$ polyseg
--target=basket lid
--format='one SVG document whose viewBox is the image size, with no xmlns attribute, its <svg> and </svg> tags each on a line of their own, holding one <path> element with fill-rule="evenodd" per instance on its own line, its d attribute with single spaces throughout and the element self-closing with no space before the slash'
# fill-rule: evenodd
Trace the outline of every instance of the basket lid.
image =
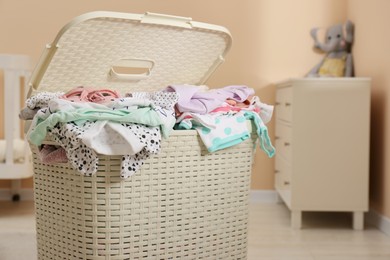
<svg viewBox="0 0 390 260">
<path fill-rule="evenodd" d="M 77 86 L 85 86 L 101 88 L 111 88 L 123 93 L 133 91 L 152 91 L 159 90 L 171 84 L 203 84 L 222 62 L 231 44 L 231 36 L 228 30 L 223 27 L 194 21 L 190 18 L 151 13 L 135 14 L 111 12 L 90 12 L 77 17 L 60 30 L 53 43 L 47 45 L 32 75 L 30 82 L 31 91 L 35 92 L 48 91 L 67 91 Z"/>
</svg>

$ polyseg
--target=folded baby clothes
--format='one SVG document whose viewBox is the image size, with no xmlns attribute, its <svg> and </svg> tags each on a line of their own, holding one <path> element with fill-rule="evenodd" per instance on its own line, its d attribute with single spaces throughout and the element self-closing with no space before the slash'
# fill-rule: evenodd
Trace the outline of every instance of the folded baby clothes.
<svg viewBox="0 0 390 260">
<path fill-rule="evenodd" d="M 250 129 L 247 124 L 247 120 L 251 120 L 259 140 L 260 147 L 269 157 L 273 157 L 275 153 L 275 149 L 272 145 L 268 134 L 268 130 L 261 117 L 257 112 L 243 109 L 239 110 L 225 110 L 223 106 L 221 109 L 216 109 L 213 113 L 202 115 L 187 113 L 183 113 L 184 116 L 178 118 L 178 123 L 176 126 L 177 129 L 193 129 L 197 130 L 208 151 L 213 152 L 238 144 L 242 142 L 250 137 Z"/>
<path fill-rule="evenodd" d="M 113 154 L 114 153 L 109 146 L 104 147 L 105 143 L 100 140 L 97 141 L 97 143 L 93 143 L 94 149 L 87 146 L 82 140 L 84 135 L 88 130 L 96 128 L 95 123 L 97 122 L 87 122 L 82 125 L 77 125 L 71 122 L 67 123 L 58 123 L 54 128 L 50 129 L 49 133 L 56 143 L 60 144 L 65 150 L 70 163 L 75 170 L 86 176 L 92 176 L 97 172 L 99 160 L 95 149 Z M 140 169 L 146 159 L 150 157 L 153 154 L 157 154 L 161 148 L 161 136 L 159 127 L 148 127 L 143 125 L 122 123 L 120 124 L 123 128 L 127 128 L 127 134 L 133 137 L 132 141 L 136 141 L 142 146 L 140 151 L 134 154 L 123 155 L 122 157 L 120 174 L 121 178 L 125 179 L 131 176 Z"/>
<path fill-rule="evenodd" d="M 44 144 L 40 150 L 39 153 L 42 162 L 47 164 L 58 163 L 64 163 L 68 162 L 68 158 L 67 158 L 65 150 L 62 147 L 53 145 Z"/>
<path fill-rule="evenodd" d="M 244 115 L 246 119 L 251 120 L 252 120 L 254 127 L 255 125 L 257 136 L 258 136 L 260 148 L 271 158 L 275 155 L 275 149 L 272 144 L 268 133 L 268 129 L 261 118 L 260 115 L 252 111 L 245 111 Z"/>
<path fill-rule="evenodd" d="M 60 97 L 63 99 L 69 100 L 75 102 L 86 102 L 103 103 L 114 100 L 115 99 L 120 97 L 120 96 L 116 91 L 107 89 L 96 89 L 88 88 L 81 86 L 79 86 L 69 91 Z"/>
<path fill-rule="evenodd" d="M 107 89 L 102 89 L 98 90 L 92 90 L 88 93 L 87 97 L 90 102 L 99 103 L 104 103 L 110 101 L 112 101 L 117 98 L 120 98 L 120 96 L 116 91 Z"/>
<path fill-rule="evenodd" d="M 203 87 L 191 85 L 171 85 L 166 88 L 165 91 L 170 92 L 175 92 L 179 94 L 179 98 L 178 102 L 176 106 L 180 112 L 191 112 L 201 114 L 206 114 L 212 111 L 216 108 L 220 106 L 228 99 L 233 100 L 237 102 L 243 102 L 249 98 L 250 96 L 254 95 L 254 90 L 246 86 L 237 85 L 227 86 L 222 88 L 209 90 L 210 91 L 203 91 L 202 88 Z"/>
<path fill-rule="evenodd" d="M 179 94 L 178 94 L 174 92 L 169 92 L 158 91 L 154 92 L 137 92 L 127 93 L 126 96 L 136 100 L 148 100 L 150 101 L 152 105 L 159 106 L 168 109 L 173 109 L 173 106 L 178 102 L 179 98 Z"/>
<path fill-rule="evenodd" d="M 130 97 L 108 99 L 103 103 L 88 102 L 78 101 L 81 99 L 92 99 L 83 93 L 83 88 L 74 95 L 70 94 L 70 100 L 58 98 L 48 102 L 48 106 L 39 110 L 34 118 L 28 133 L 29 140 L 36 145 L 40 145 L 48 133 L 54 141 L 63 147 L 71 166 L 80 173 L 89 176 L 94 175 L 98 168 L 99 159 L 97 154 L 112 155 L 122 155 L 120 178 L 127 178 L 140 169 L 146 159 L 160 151 L 161 147 L 161 135 L 167 138 L 175 123 L 174 106 L 178 97 L 177 93 L 150 93 L 142 98 Z"/>
<path fill-rule="evenodd" d="M 48 130 L 52 129 L 54 127 L 59 123 L 73 122 L 76 124 L 81 125 L 88 121 L 105 120 L 121 123 L 137 123 L 152 126 L 159 126 L 163 124 L 158 112 L 149 107 L 144 107 L 133 110 L 123 109 L 112 110 L 108 109 L 98 109 L 80 108 L 73 111 L 58 111 L 55 113 L 50 113 L 49 109 L 41 109 L 34 118 L 28 133 L 29 140 L 36 145 L 41 145 L 46 136 Z"/>
<path fill-rule="evenodd" d="M 49 102 L 50 101 L 63 95 L 64 95 L 64 92 L 41 92 L 31 97 L 26 100 L 26 104 L 27 108 L 32 109 L 47 107 Z"/>
<path fill-rule="evenodd" d="M 243 112 L 240 112 L 235 114 L 214 115 L 215 125 L 214 129 L 199 125 L 195 125 L 194 128 L 196 129 L 209 152 L 214 152 L 238 144 L 242 142 L 250 137 L 250 133 L 246 123 L 246 119 Z"/>
<path fill-rule="evenodd" d="M 100 154 L 109 155 L 133 155 L 141 151 L 144 146 L 141 139 L 137 137 L 136 133 L 124 125 L 105 120 L 103 121 L 97 121 L 93 123 L 89 129 L 85 130 L 80 136 L 81 141 L 96 152 Z M 139 129 L 142 126 L 138 126 Z"/>
<path fill-rule="evenodd" d="M 19 114 L 19 118 L 23 120 L 29 120 L 33 119 L 33 118 L 36 114 L 40 108 L 31 109 L 27 107 L 26 107 L 22 109 Z"/>
<path fill-rule="evenodd" d="M 215 109 L 210 113 L 221 113 L 245 111 L 250 111 L 258 113 L 264 124 L 266 124 L 271 120 L 274 108 L 272 105 L 264 104 L 266 103 L 261 102 L 258 96 L 254 96 L 247 100 L 249 102 L 241 103 L 237 103 L 233 104 L 230 102 L 225 102 L 220 106 Z"/>
</svg>

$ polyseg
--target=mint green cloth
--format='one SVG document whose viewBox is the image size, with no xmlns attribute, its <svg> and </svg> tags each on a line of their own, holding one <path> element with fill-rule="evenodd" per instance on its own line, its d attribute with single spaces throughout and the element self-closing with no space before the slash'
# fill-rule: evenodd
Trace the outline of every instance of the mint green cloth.
<svg viewBox="0 0 390 260">
<path fill-rule="evenodd" d="M 207 148 L 209 152 L 213 152 L 230 147 L 238 144 L 244 141 L 250 137 L 250 136 L 249 132 L 245 132 L 243 133 L 234 135 L 223 139 L 219 138 L 214 139 L 212 146 L 208 147 Z"/>
<path fill-rule="evenodd" d="M 202 140 L 209 152 L 213 152 L 233 146 L 242 142 L 249 138 L 250 138 L 250 133 L 247 127 L 246 120 L 252 120 L 253 131 L 256 131 L 259 141 L 260 148 L 266 153 L 268 157 L 273 157 L 275 154 L 275 149 L 272 144 L 268 134 L 268 129 L 258 114 L 252 111 L 243 111 L 241 116 L 230 117 L 225 115 L 217 116 L 216 121 L 220 120 L 221 121 L 234 119 L 232 122 L 228 121 L 225 125 L 231 123 L 232 127 L 236 126 L 236 129 L 242 129 L 238 133 L 226 136 L 215 130 L 217 129 L 211 129 L 194 119 L 189 122 L 184 120 L 175 126 L 175 129 L 182 130 L 194 129 L 197 130 Z M 212 138 L 207 134 L 213 133 Z M 238 121 L 234 122 L 234 120 Z"/>
<path fill-rule="evenodd" d="M 268 134 L 268 130 L 267 128 L 261 119 L 259 115 L 254 112 L 250 111 L 246 111 L 245 113 L 245 117 L 250 120 L 253 120 L 253 122 L 256 127 L 256 132 L 259 138 L 259 144 L 261 149 L 266 153 L 268 157 L 272 158 L 275 154 L 275 149 L 272 145 L 271 141 Z"/>
<path fill-rule="evenodd" d="M 74 122 L 79 125 L 84 123 L 87 121 L 106 120 L 121 123 L 133 123 L 142 124 L 155 127 L 160 125 L 162 132 L 168 132 L 172 129 L 165 129 L 162 120 L 156 111 L 149 107 L 144 107 L 133 110 L 121 109 L 112 110 L 106 109 L 98 109 L 82 108 L 69 111 L 59 111 L 50 115 L 46 118 L 38 118 L 37 124 L 30 129 L 29 136 L 29 140 L 35 145 L 41 145 L 46 136 L 48 130 L 54 127 L 58 123 Z"/>
</svg>

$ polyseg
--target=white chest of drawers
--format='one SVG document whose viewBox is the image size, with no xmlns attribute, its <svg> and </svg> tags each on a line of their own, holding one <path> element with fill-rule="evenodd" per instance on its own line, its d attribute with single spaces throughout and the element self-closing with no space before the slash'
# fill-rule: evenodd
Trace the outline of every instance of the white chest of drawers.
<svg viewBox="0 0 390 260">
<path fill-rule="evenodd" d="M 281 198 L 291 211 L 291 226 L 300 229 L 302 220 L 302 211 L 338 211 L 353 212 L 353 229 L 363 229 L 364 219 L 364 212 L 368 210 L 369 166 L 370 91 L 371 80 L 367 78 L 298 78 L 289 80 L 276 84 L 276 98 L 275 115 L 276 119 L 275 136 L 276 155 L 275 162 L 275 188 Z"/>
</svg>

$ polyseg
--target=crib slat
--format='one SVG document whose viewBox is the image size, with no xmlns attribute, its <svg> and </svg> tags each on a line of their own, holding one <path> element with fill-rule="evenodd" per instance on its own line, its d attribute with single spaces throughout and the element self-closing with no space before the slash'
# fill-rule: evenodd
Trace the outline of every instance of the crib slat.
<svg viewBox="0 0 390 260">
<path fill-rule="evenodd" d="M 20 151 L 20 140 L 22 137 L 23 130 L 21 127 L 21 122 L 18 117 L 19 112 L 25 99 L 28 87 L 26 86 L 29 79 L 31 67 L 31 61 L 29 57 L 24 55 L 4 54 L 0 54 L 0 68 L 3 72 L 3 82 L 0 83 L 4 88 L 4 96 L 0 97 L 3 101 L 1 105 L 3 106 L 4 133 L 5 149 L 4 153 L 5 161 L 0 161 L 0 179 L 9 179 L 16 180 L 31 177 L 33 172 L 31 163 L 29 150 L 26 142 L 24 148 L 24 158 L 20 158 L 20 161 L 15 161 L 14 154 L 16 146 L 18 146 Z M 11 193 L 13 195 L 18 195 L 20 188 L 20 181 L 12 182 Z M 21 80 L 22 76 L 24 78 L 23 85 Z"/>
<path fill-rule="evenodd" d="M 10 69 L 5 69 L 4 72 L 4 86 L 5 98 L 4 102 L 5 106 L 4 108 L 5 128 L 6 151 L 5 162 L 7 165 L 12 164 L 14 159 L 13 156 L 13 140 L 15 137 L 15 133 L 20 134 L 18 127 L 15 127 L 19 121 L 15 117 L 15 111 L 19 110 L 15 107 L 15 103 L 19 103 L 15 99 L 20 96 L 20 88 L 14 87 L 19 85 L 19 75 L 17 71 Z"/>
</svg>

